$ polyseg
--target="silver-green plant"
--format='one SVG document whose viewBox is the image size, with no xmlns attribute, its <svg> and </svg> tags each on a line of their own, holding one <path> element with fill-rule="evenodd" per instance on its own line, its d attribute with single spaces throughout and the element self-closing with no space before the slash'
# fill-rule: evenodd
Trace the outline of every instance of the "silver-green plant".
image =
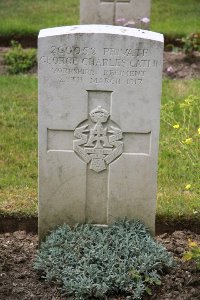
<svg viewBox="0 0 200 300">
<path fill-rule="evenodd" d="M 122 293 L 132 299 L 140 299 L 145 292 L 150 293 L 152 284 L 160 284 L 160 274 L 164 268 L 173 267 L 173 258 L 160 243 L 159 245 L 151 236 L 148 230 L 138 221 L 134 221 L 122 220 L 106 228 L 98 227 L 89 224 L 77 226 L 73 229 L 65 225 L 52 232 L 41 245 L 36 258 L 34 268 L 41 273 L 43 278 L 48 282 L 54 282 L 60 285 L 67 296 L 72 296 L 78 299 L 104 299 L 111 294 Z"/>
</svg>

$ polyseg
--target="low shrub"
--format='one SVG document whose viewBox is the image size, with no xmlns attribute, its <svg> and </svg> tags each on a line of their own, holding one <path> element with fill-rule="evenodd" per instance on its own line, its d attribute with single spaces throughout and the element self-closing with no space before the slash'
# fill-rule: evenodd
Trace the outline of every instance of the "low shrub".
<svg viewBox="0 0 200 300">
<path fill-rule="evenodd" d="M 160 284 L 160 272 L 165 268 L 174 266 L 172 257 L 163 246 L 157 243 L 151 236 L 148 230 L 138 221 L 133 221 L 123 220 L 116 223 L 105 228 L 95 226 L 88 224 L 78 226 L 73 229 L 65 225 L 52 232 L 41 245 L 40 249 L 38 252 L 34 266 L 36 270 L 41 272 L 43 278 L 48 282 L 53 282 L 61 285 L 63 292 L 68 296 L 76 297 L 76 299 L 106 299 L 106 296 L 113 294 L 122 293 L 130 299 L 140 299 L 145 292 L 151 294 L 151 286 L 154 284 Z"/>
<path fill-rule="evenodd" d="M 5 54 L 4 58 L 5 64 L 9 65 L 8 66 L 8 70 L 9 74 L 17 74 L 24 73 L 28 71 L 33 67 L 35 66 L 37 62 L 36 55 L 36 49 L 23 49 L 21 45 L 17 42 L 13 41 L 11 43 L 11 49 Z"/>
<path fill-rule="evenodd" d="M 190 54 L 194 52 L 195 51 L 200 51 L 200 33 L 193 33 L 187 36 L 187 37 L 182 39 L 183 45 L 183 49 L 186 54 Z"/>
</svg>

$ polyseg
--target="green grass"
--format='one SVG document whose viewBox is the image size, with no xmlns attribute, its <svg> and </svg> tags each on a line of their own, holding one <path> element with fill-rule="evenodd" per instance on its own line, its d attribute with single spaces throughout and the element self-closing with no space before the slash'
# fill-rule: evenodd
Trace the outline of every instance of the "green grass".
<svg viewBox="0 0 200 300">
<path fill-rule="evenodd" d="M 28 215 L 36 214 L 37 208 L 37 138 L 37 80 L 35 77 L 19 76 L 1 76 L 0 79 L 1 92 L 0 97 L 0 129 L 1 133 L 0 138 L 0 167 L 1 171 L 0 190 L 0 207 L 2 210 L 11 214 L 16 213 Z"/>
<path fill-rule="evenodd" d="M 168 35 L 177 36 L 185 36 L 191 33 L 200 31 L 200 0 L 152 0 L 152 7 L 151 26 L 151 30 L 160 32 Z"/>
<path fill-rule="evenodd" d="M 0 35 L 5 36 L 15 34 L 21 35 L 25 35 L 38 34 L 39 30 L 43 28 L 53 27 L 58 26 L 64 26 L 69 25 L 78 24 L 79 20 L 79 0 L 55 0 L 57 1 L 49 0 L 8 0 L 4 1 L 0 1 Z"/>
<path fill-rule="evenodd" d="M 79 24 L 79 0 L 59 0 L 55 1 L 51 0 L 8 0 L 6 1 L 0 1 L 0 36 L 11 36 L 16 35 L 20 36 L 25 35 L 37 35 L 40 29 L 50 27 Z M 152 3 L 151 29 L 160 32 L 170 35 L 184 36 L 192 32 L 196 32 L 200 31 L 200 0 L 153 0 Z"/>
<path fill-rule="evenodd" d="M 165 80 L 163 86 L 163 90 L 161 120 L 160 149 L 159 156 L 158 189 L 158 202 L 157 211 L 158 215 L 174 217 L 181 217 L 183 216 L 200 218 L 200 188 L 199 184 L 200 168 L 200 147 L 199 149 L 200 136 L 198 132 L 200 125 L 200 80 L 182 81 L 183 80 L 177 81 Z M 194 103 L 185 108 L 179 105 L 185 103 L 190 95 L 196 96 Z M 192 143 L 186 144 L 184 143 L 187 138 L 191 138 Z M 172 126 L 177 125 L 181 126 L 177 129 Z M 174 103 L 171 111 L 170 109 L 171 103 Z M 188 190 L 186 187 L 187 185 L 192 185 Z"/>
<path fill-rule="evenodd" d="M 0 118 L 0 158 L 1 179 L 0 184 L 0 212 L 8 215 L 13 214 L 30 216 L 31 215 L 37 215 L 37 79 L 33 76 L 2 76 L 0 79 L 1 92 L 0 97 L 0 111 L 2 112 Z M 167 217 L 200 217 L 199 184 L 199 178 L 200 170 L 199 157 L 197 160 L 196 165 L 192 165 L 189 159 L 179 150 L 179 144 L 174 142 L 173 138 L 174 128 L 162 121 L 161 126 L 160 147 L 158 181 L 158 198 L 157 215 Z M 177 107 L 175 112 L 177 119 L 181 119 L 179 104 L 189 95 L 200 96 L 200 81 L 196 80 L 186 81 L 176 81 L 164 80 L 163 87 L 163 96 L 162 101 L 163 105 L 171 100 L 175 100 Z M 198 111 L 195 111 L 192 120 L 191 131 L 194 136 L 198 138 L 195 134 L 200 126 Z M 187 184 L 192 184 L 189 190 L 184 189 Z M 198 144 L 195 143 L 194 151 L 198 151 Z"/>
</svg>

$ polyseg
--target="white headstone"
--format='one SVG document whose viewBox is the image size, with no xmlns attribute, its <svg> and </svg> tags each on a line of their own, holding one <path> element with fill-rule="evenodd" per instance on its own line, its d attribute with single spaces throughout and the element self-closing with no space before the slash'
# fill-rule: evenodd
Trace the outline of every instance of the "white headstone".
<svg viewBox="0 0 200 300">
<path fill-rule="evenodd" d="M 135 27 L 139 27 L 143 26 L 139 20 L 143 18 L 147 18 L 150 19 L 151 0 L 80 0 L 80 24 L 108 24 L 113 25 L 118 24 L 117 20 L 123 18 L 127 21 L 135 21 Z"/>
<path fill-rule="evenodd" d="M 81 25 L 40 30 L 38 48 L 39 72 L 39 233 L 41 238 L 51 229 L 58 225 L 65 223 L 72 225 L 77 223 L 90 222 L 97 224 L 107 224 L 123 217 L 141 219 L 154 233 L 155 225 L 157 164 L 159 133 L 159 119 L 162 76 L 163 50 L 163 35 L 153 32 L 108 25 Z"/>
</svg>

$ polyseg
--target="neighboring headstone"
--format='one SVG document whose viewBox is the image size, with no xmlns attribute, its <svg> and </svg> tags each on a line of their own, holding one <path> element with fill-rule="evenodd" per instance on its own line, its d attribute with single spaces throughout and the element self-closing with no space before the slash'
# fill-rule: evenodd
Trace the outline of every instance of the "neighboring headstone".
<svg viewBox="0 0 200 300">
<path fill-rule="evenodd" d="M 39 234 L 41 239 L 51 229 L 65 222 L 71 225 L 78 223 L 91 222 L 97 224 L 107 224 L 124 217 L 140 219 L 154 232 L 155 224 L 157 163 L 159 134 L 159 121 L 162 75 L 163 51 L 163 36 L 157 33 L 122 27 L 106 25 L 81 25 L 40 30 L 38 47 L 39 73 Z"/>
<path fill-rule="evenodd" d="M 134 22 L 136 27 L 140 28 L 143 24 L 139 20 L 146 18 L 150 19 L 151 0 L 80 0 L 80 24 L 106 24 L 115 25 L 119 23 L 118 19 L 125 19 L 126 21 Z"/>
</svg>

